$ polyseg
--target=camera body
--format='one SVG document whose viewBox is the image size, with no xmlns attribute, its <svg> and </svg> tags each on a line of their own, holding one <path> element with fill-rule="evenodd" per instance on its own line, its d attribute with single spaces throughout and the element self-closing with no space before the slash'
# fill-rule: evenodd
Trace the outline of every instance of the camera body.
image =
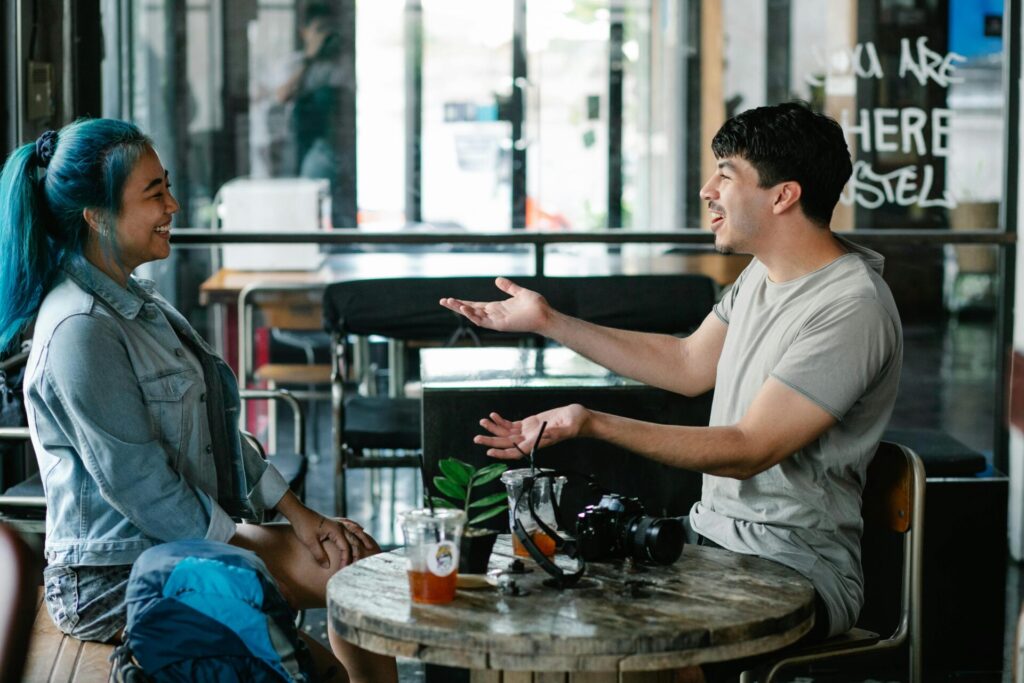
<svg viewBox="0 0 1024 683">
<path fill-rule="evenodd" d="M 577 552 L 581 558 L 587 561 L 598 561 L 630 557 L 641 562 L 668 565 L 676 561 L 681 554 L 684 542 L 684 528 L 679 518 L 660 518 L 648 516 L 639 499 L 615 494 L 604 494 L 597 505 L 589 505 L 577 516 L 576 537 Z"/>
</svg>

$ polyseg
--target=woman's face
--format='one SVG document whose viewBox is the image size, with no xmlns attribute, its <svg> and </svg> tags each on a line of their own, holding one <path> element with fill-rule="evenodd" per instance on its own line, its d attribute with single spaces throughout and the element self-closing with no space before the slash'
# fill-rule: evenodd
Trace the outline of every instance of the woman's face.
<svg viewBox="0 0 1024 683">
<path fill-rule="evenodd" d="M 125 182 L 121 210 L 116 219 L 115 239 L 122 266 L 127 270 L 125 277 L 141 264 L 166 258 L 170 252 L 170 224 L 173 216 L 179 209 L 179 205 L 171 193 L 168 175 L 155 151 L 148 147 Z"/>
<path fill-rule="evenodd" d="M 145 263 L 166 258 L 171 254 L 171 219 L 178 210 L 178 203 L 171 194 L 171 184 L 163 165 L 152 147 L 147 147 L 126 181 L 121 202 L 121 211 L 115 221 L 113 244 L 119 258 L 114 258 L 103 249 L 98 234 L 104 228 L 91 209 L 85 209 L 85 217 L 94 230 L 85 248 L 85 256 L 97 267 L 123 286 L 132 270 Z"/>
</svg>

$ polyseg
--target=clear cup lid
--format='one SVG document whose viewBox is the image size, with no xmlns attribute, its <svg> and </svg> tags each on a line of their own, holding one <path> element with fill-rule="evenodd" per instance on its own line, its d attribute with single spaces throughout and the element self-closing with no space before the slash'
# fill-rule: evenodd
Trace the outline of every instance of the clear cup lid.
<svg viewBox="0 0 1024 683">
<path fill-rule="evenodd" d="M 532 469 L 530 467 L 504 471 L 499 480 L 505 484 L 516 484 L 521 483 L 523 479 L 529 476 L 536 476 L 543 473 L 549 473 L 555 471 L 549 468 L 540 468 Z"/>
<path fill-rule="evenodd" d="M 413 522 L 440 521 L 460 523 L 458 522 L 465 522 L 466 517 L 466 513 L 461 510 L 446 508 L 436 508 L 432 511 L 427 508 L 420 508 L 405 511 L 400 513 L 400 518 L 404 521 Z"/>
</svg>

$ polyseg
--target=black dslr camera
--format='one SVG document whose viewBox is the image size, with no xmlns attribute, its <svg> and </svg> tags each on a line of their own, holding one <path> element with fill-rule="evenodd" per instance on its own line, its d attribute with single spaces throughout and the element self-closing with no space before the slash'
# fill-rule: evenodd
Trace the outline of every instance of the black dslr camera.
<svg viewBox="0 0 1024 683">
<path fill-rule="evenodd" d="M 680 557 L 684 542 L 684 528 L 679 518 L 659 518 L 648 516 L 638 498 L 626 497 L 615 494 L 605 494 L 597 505 L 589 505 L 577 516 L 576 541 L 578 556 L 587 561 L 595 561 L 631 557 L 638 561 L 665 565 L 672 564 Z"/>
</svg>

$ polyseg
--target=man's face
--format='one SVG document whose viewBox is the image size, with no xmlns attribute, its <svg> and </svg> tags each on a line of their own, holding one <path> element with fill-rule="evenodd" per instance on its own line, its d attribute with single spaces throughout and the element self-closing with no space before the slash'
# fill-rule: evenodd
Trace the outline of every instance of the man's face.
<svg viewBox="0 0 1024 683">
<path fill-rule="evenodd" d="M 315 19 L 299 29 L 300 36 L 304 46 L 304 52 L 308 58 L 315 56 L 323 44 L 328 34 L 327 26 L 323 20 L 319 19 Z"/>
<path fill-rule="evenodd" d="M 735 156 L 718 160 L 716 171 L 700 190 L 700 198 L 708 203 L 708 208 L 712 218 L 711 229 L 715 236 L 715 248 L 722 253 L 751 253 L 761 229 L 762 222 L 771 215 L 772 195 L 769 188 L 760 188 L 758 172 L 747 160 Z"/>
</svg>

